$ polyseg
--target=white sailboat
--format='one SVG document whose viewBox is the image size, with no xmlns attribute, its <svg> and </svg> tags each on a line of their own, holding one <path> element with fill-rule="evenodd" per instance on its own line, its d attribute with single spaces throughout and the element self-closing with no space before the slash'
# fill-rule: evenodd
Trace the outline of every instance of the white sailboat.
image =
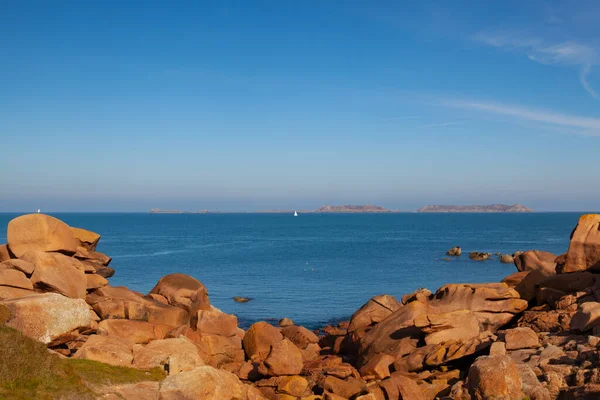
<svg viewBox="0 0 600 400">
<path fill-rule="evenodd" d="M 297 211 L 294 211 L 294 216 L 297 217 L 298 215 Z"/>
<path fill-rule="evenodd" d="M 37 213 L 40 213 L 42 211 L 39 209 L 38 208 Z"/>
</svg>

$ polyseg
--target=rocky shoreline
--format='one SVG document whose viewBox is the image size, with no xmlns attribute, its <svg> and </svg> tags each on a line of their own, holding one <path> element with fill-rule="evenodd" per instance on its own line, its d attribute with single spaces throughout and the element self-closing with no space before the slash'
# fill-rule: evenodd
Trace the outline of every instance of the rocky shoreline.
<svg viewBox="0 0 600 400">
<path fill-rule="evenodd" d="M 83 229 L 70 227 L 63 222 L 41 213 L 17 217 L 7 225 L 7 245 L 0 245 L 0 323 L 44 344 L 57 357 L 98 361 L 147 371 L 157 367 L 167 372 L 165 380 L 93 387 L 99 399 L 211 399 L 336 400 L 533 399 L 600 399 L 600 225 L 600 215 L 583 215 L 572 233 L 568 252 L 559 256 L 534 249 L 514 256 L 516 272 L 497 284 L 446 284 L 433 293 L 424 288 L 398 299 L 388 295 L 375 296 L 354 313 L 349 321 L 314 332 L 283 318 L 276 327 L 263 321 L 241 330 L 236 317 L 211 306 L 207 288 L 195 278 L 181 274 L 168 274 L 146 295 L 108 284 L 115 271 L 109 267 L 111 258 L 97 250 L 101 235 Z"/>
</svg>

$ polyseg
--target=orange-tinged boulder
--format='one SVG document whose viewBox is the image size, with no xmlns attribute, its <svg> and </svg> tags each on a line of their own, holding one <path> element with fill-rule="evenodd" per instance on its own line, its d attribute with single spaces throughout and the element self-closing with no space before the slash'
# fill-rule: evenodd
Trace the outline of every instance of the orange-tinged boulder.
<svg viewBox="0 0 600 400">
<path fill-rule="evenodd" d="M 584 332 L 590 330 L 594 327 L 600 325 L 600 303 L 596 302 L 585 302 L 587 303 L 580 304 L 575 314 L 570 321 L 570 325 L 571 329 L 578 331 Z"/>
<path fill-rule="evenodd" d="M 564 265 L 562 267 L 562 273 L 566 273 L 585 270 L 589 270 L 596 271 L 600 270 L 600 214 L 588 214 L 580 217 L 577 225 L 572 233 L 569 247 Z"/>
<path fill-rule="evenodd" d="M 72 230 L 73 235 L 77 241 L 78 246 L 84 247 L 86 249 L 90 251 L 95 251 L 98 243 L 101 237 L 100 235 L 94 232 L 85 229 L 79 228 L 71 227 L 71 232 Z"/>
<path fill-rule="evenodd" d="M 484 333 L 492 333 L 510 321 L 514 316 L 527 308 L 528 302 L 519 298 L 519 294 L 504 283 L 491 283 L 489 284 L 457 284 L 445 285 L 438 290 L 431 300 L 421 301 L 411 301 L 377 324 L 360 339 L 359 354 L 360 365 L 365 365 L 373 357 L 381 353 L 390 355 L 398 359 L 414 352 L 416 344 L 424 341 L 433 347 L 427 348 L 410 359 L 400 361 L 411 370 L 418 370 L 425 365 L 439 365 L 460 355 L 472 354 L 490 341 Z M 448 344 L 441 345 L 445 341 L 457 347 L 461 351 L 449 349 Z"/>
<path fill-rule="evenodd" d="M 106 266 L 95 260 L 85 259 L 80 260 L 83 265 L 85 266 L 86 272 L 90 272 L 95 273 L 105 278 L 109 278 L 113 276 L 115 272 L 115 270 L 107 266 Z"/>
<path fill-rule="evenodd" d="M 108 285 L 108 281 L 104 278 L 97 274 L 85 274 L 86 280 L 86 289 L 88 290 L 92 290 L 100 288 Z"/>
<path fill-rule="evenodd" d="M 537 335 L 531 328 L 525 327 L 518 327 L 516 328 L 507 330 L 505 334 L 505 341 L 507 350 L 514 350 L 530 348 L 536 348 L 540 346 L 539 340 Z"/>
<path fill-rule="evenodd" d="M 6 244 L 2 244 L 1 246 L 0 244 L 0 263 L 11 259 L 16 258 L 10 252 L 7 245 Z"/>
<path fill-rule="evenodd" d="M 373 377 L 376 379 L 384 379 L 390 376 L 390 366 L 394 363 L 395 359 L 394 357 L 383 353 L 370 358 L 371 360 L 359 370 L 361 376 L 366 377 Z"/>
<path fill-rule="evenodd" d="M 77 242 L 69 226 L 63 222 L 53 217 L 43 214 L 30 214 L 20 216 L 12 220 L 8 223 L 7 234 L 7 241 L 8 247 L 13 254 L 18 258 L 30 251 L 59 252 L 71 255 L 76 253 L 77 249 Z"/>
<path fill-rule="evenodd" d="M 595 275 L 588 271 L 578 271 L 572 273 L 550 276 L 539 283 L 539 288 L 549 288 L 561 291 L 567 293 L 571 293 L 581 291 L 592 286 L 596 281 Z"/>
<path fill-rule="evenodd" d="M 74 255 L 74 257 L 80 260 L 85 260 L 92 261 L 103 266 L 108 266 L 112 260 L 112 258 L 103 253 L 88 250 L 84 247 L 78 246 L 77 251 Z"/>
<path fill-rule="evenodd" d="M 440 314 L 432 314 L 419 318 L 415 321 L 415 325 L 421 328 L 426 335 L 424 340 L 426 344 L 436 344 L 452 340 L 470 339 L 478 336 L 480 332 L 479 320 L 475 314 L 468 310 L 459 310 L 448 313 Z"/>
<path fill-rule="evenodd" d="M 85 359 L 97 361 L 112 365 L 130 367 L 133 359 L 132 349 L 134 345 L 132 341 L 115 336 L 95 335 L 91 335 L 88 339 L 77 351 L 72 357 L 76 359 Z"/>
<path fill-rule="evenodd" d="M 484 356 L 480 357 L 471 365 L 468 375 L 468 381 L 469 393 L 473 400 L 510 399 L 523 399 L 525 396 L 522 390 L 522 383 L 520 373 L 518 368 L 514 361 L 508 356 L 504 355 L 498 355 L 494 356 Z"/>
<path fill-rule="evenodd" d="M 269 353 L 264 362 L 266 369 L 266 375 L 274 376 L 289 375 L 297 375 L 301 373 L 303 368 L 302 351 L 287 339 L 283 339 L 283 340 L 272 345 Z"/>
<path fill-rule="evenodd" d="M 47 344 L 60 336 L 79 328 L 89 326 L 91 322 L 91 316 L 87 304 L 81 299 L 71 299 L 55 293 L 47 293 L 43 294 L 35 294 L 30 296 L 7 300 L 0 302 L 10 308 L 12 317 L 6 324 L 20 331 L 27 336 Z"/>
<path fill-rule="evenodd" d="M 190 400 L 194 399 L 211 400 L 263 400 L 264 398 L 256 389 L 244 384 L 233 374 L 223 370 L 218 370 L 209 366 L 199 366 L 190 371 L 168 376 L 160 385 L 160 400 Z"/>
<path fill-rule="evenodd" d="M 236 335 L 238 327 L 237 317 L 234 315 L 228 314 L 218 311 L 199 310 L 197 313 L 197 330 L 203 334 L 213 334 L 227 337 Z"/>
<path fill-rule="evenodd" d="M 153 340 L 163 339 L 172 328 L 167 325 L 154 324 L 143 321 L 135 321 L 123 319 L 108 319 L 99 322 L 98 329 L 98 334 L 115 336 L 133 341 L 134 343 L 143 344 L 147 343 Z"/>
<path fill-rule="evenodd" d="M 349 378 L 345 380 L 340 379 L 333 376 L 326 376 L 324 383 L 324 389 L 328 392 L 334 394 L 343 398 L 352 398 L 354 396 L 366 391 L 366 384 L 363 380 L 355 378 Z"/>
<path fill-rule="evenodd" d="M 288 326 L 281 329 L 281 332 L 285 338 L 289 339 L 293 343 L 299 348 L 303 350 L 307 348 L 310 344 L 314 344 L 319 342 L 319 338 L 311 331 L 304 327 L 295 325 L 293 326 Z"/>
<path fill-rule="evenodd" d="M 287 376 L 282 378 L 277 387 L 278 392 L 281 393 L 296 397 L 302 397 L 306 391 L 308 387 L 308 382 L 305 378 L 300 376 L 295 375 L 293 376 Z"/>
<path fill-rule="evenodd" d="M 539 270 L 546 271 L 548 275 L 554 275 L 556 272 L 556 255 L 548 252 L 536 250 L 529 250 L 517 255 L 514 259 L 515 266 L 517 267 L 518 271 L 534 271 Z"/>
<path fill-rule="evenodd" d="M 155 340 L 138 349 L 134 349 L 133 367 L 141 369 L 151 369 L 155 367 L 161 367 L 170 374 L 177 374 L 185 371 L 189 371 L 198 366 L 206 365 L 200 356 L 197 346 L 187 338 L 174 338 Z"/>
<path fill-rule="evenodd" d="M 163 296 L 168 300 L 170 305 L 181 307 L 189 312 L 194 318 L 199 310 L 211 310 L 210 303 L 207 290 L 201 282 L 190 276 L 184 274 L 176 273 L 167 275 L 161 278 L 157 284 L 150 292 L 150 294 L 158 294 Z"/>
<path fill-rule="evenodd" d="M 21 259 L 29 262 L 35 265 L 35 269 L 31 277 L 31 281 L 36 288 L 43 291 L 54 292 L 59 293 L 72 298 L 85 298 L 86 294 L 87 281 L 85 275 L 84 268 L 78 260 L 59 253 L 49 253 L 38 251 L 31 251 L 21 256 Z"/>
<path fill-rule="evenodd" d="M 267 356 L 271 350 L 271 346 L 283 340 L 283 336 L 279 329 L 263 321 L 261 321 L 252 325 L 244 335 L 243 343 L 243 347 L 248 358 L 257 361 L 263 361 Z"/>
<path fill-rule="evenodd" d="M 6 286 L 0 286 L 0 300 L 6 300 L 20 298 L 37 294 L 34 291 Z"/>
<path fill-rule="evenodd" d="M 401 399 L 422 400 L 426 400 L 421 390 L 416 382 L 400 373 L 395 372 L 389 378 L 382 381 L 379 384 L 385 393 L 388 399 Z"/>
<path fill-rule="evenodd" d="M 11 269 L 18 270 L 24 273 L 29 276 L 34 272 L 35 265 L 27 261 L 23 260 L 16 259 L 12 259 L 0 263 L 0 269 Z"/>
<path fill-rule="evenodd" d="M 33 286 L 31 282 L 24 273 L 18 270 L 12 269 L 0 269 L 0 286 L 7 286 L 11 287 L 24 289 L 29 290 L 33 290 Z"/>
<path fill-rule="evenodd" d="M 401 303 L 396 300 L 393 296 L 387 295 L 378 295 L 371 299 L 360 308 L 352 315 L 348 329 L 349 332 L 368 327 L 377 323 L 384 319 L 395 311 L 401 307 Z"/>
<path fill-rule="evenodd" d="M 140 293 L 134 292 L 125 287 L 120 287 L 104 286 L 87 295 L 86 299 L 87 303 L 91 305 L 96 313 L 103 319 L 109 319 L 114 318 L 146 321 L 151 323 L 169 325 L 174 328 L 189 323 L 189 314 L 182 308 L 165 305 L 153 299 L 143 297 Z"/>
</svg>

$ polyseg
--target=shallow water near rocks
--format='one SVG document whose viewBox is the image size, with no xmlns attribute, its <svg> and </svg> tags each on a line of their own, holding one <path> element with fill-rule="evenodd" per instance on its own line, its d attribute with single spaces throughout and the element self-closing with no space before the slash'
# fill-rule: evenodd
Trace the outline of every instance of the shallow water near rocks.
<svg viewBox="0 0 600 400">
<path fill-rule="evenodd" d="M 427 214 L 405 213 L 383 214 L 302 214 L 298 217 L 286 214 L 158 214 L 136 213 L 53 213 L 52 215 L 73 226 L 92 230 L 103 235 L 97 250 L 114 257 L 111 266 L 117 271 L 109 283 L 114 286 L 123 285 L 146 294 L 163 275 L 176 272 L 186 273 L 202 281 L 208 289 L 212 304 L 226 312 L 237 314 L 242 327 L 259 320 L 275 321 L 284 316 L 311 328 L 348 317 L 372 296 L 385 293 L 399 297 L 423 286 L 433 291 L 447 283 L 478 283 L 499 281 L 516 270 L 513 264 L 501 264 L 496 256 L 487 261 L 471 261 L 468 256 L 469 251 L 512 253 L 518 250 L 538 249 L 560 254 L 567 251 L 570 234 L 582 213 L 480 214 Z M 0 244 L 6 241 L 6 224 L 19 214 L 1 213 L 0 218 Z M 446 250 L 457 245 L 462 247 L 463 255 L 444 262 Z M 235 303 L 232 296 L 252 297 L 249 303 Z"/>
</svg>

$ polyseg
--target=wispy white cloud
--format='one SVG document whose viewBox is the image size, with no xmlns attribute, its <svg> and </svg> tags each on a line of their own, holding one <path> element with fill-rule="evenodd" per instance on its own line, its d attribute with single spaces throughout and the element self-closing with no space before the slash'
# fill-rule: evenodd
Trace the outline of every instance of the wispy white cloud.
<svg viewBox="0 0 600 400">
<path fill-rule="evenodd" d="M 478 42 L 490 46 L 507 49 L 513 51 L 524 52 L 530 60 L 543 64 L 550 65 L 554 64 L 559 65 L 574 66 L 579 68 L 579 78 L 582 86 L 593 98 L 599 99 L 599 94 L 589 85 L 588 77 L 593 66 L 600 64 L 600 54 L 594 47 L 574 41 L 568 41 L 557 43 L 549 43 L 539 38 L 507 33 L 497 33 L 481 32 L 473 36 L 473 39 Z"/>
<path fill-rule="evenodd" d="M 600 136 L 600 118 L 589 117 L 565 114 L 549 110 L 535 109 L 514 105 L 507 105 L 474 101 L 454 100 L 444 100 L 441 102 L 445 105 L 464 109 L 468 109 L 497 114 L 515 117 L 521 119 L 566 127 L 575 128 L 579 130 L 573 133 L 595 136 Z"/>
<path fill-rule="evenodd" d="M 431 124 L 423 125 L 416 127 L 419 128 L 424 128 L 439 127 L 462 124 L 464 122 L 457 121 L 453 121 L 455 122 L 450 122 Z"/>
<path fill-rule="evenodd" d="M 592 88 L 587 79 L 591 69 L 591 65 L 587 64 L 586 64 L 581 69 L 579 78 L 582 85 L 587 92 L 593 97 L 597 99 L 599 99 L 600 98 L 597 92 Z"/>
</svg>

